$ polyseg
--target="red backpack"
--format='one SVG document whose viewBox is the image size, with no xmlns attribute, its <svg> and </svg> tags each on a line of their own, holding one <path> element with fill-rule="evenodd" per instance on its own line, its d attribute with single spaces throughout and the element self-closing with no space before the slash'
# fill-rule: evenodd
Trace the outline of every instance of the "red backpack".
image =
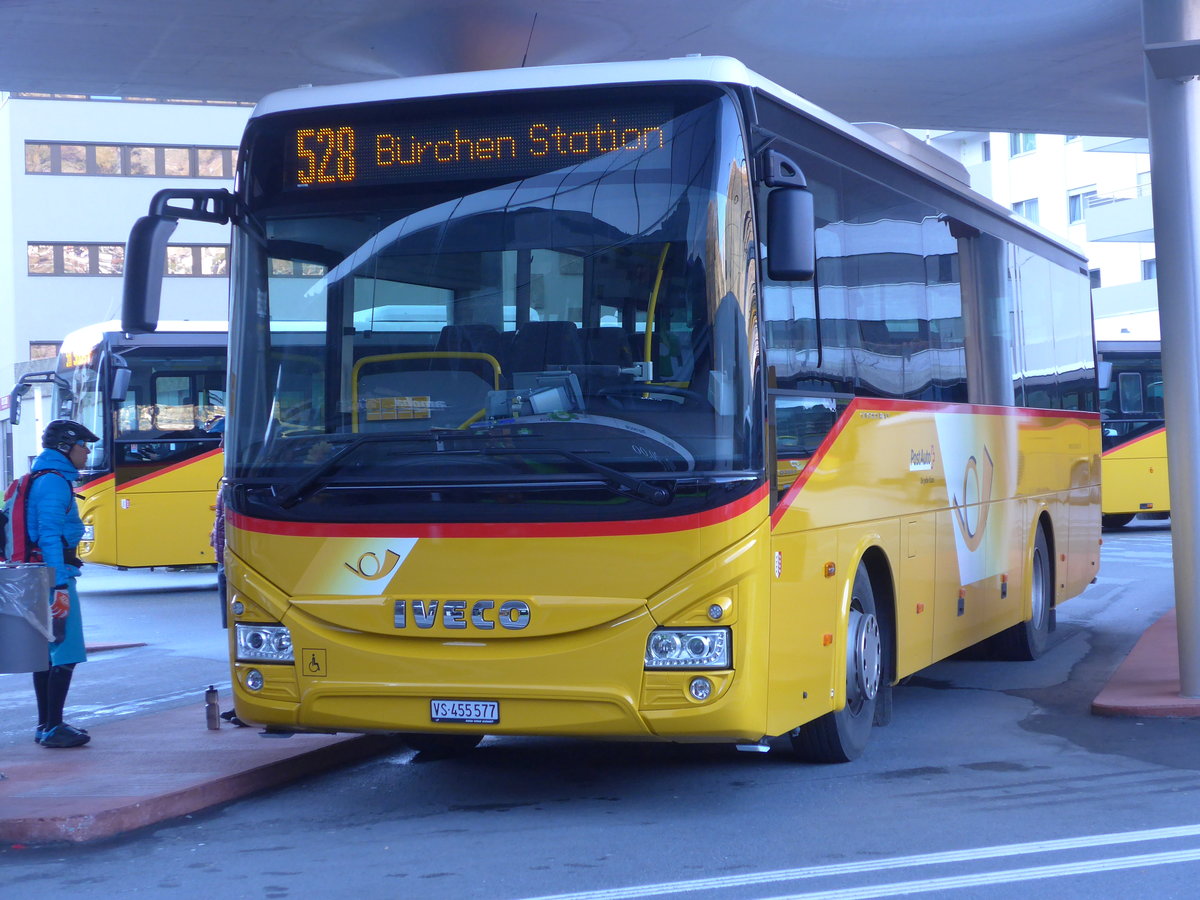
<svg viewBox="0 0 1200 900">
<path fill-rule="evenodd" d="M 29 496 L 33 483 L 38 477 L 53 472 L 66 480 L 64 475 L 52 469 L 41 469 L 13 480 L 5 491 L 3 508 L 0 512 L 0 561 L 19 563 L 41 563 L 43 559 L 41 549 L 29 537 L 27 522 Z"/>
</svg>

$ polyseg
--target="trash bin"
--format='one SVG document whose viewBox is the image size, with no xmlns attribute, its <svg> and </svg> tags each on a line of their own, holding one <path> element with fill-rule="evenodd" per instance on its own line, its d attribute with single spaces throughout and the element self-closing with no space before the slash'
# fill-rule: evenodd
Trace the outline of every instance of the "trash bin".
<svg viewBox="0 0 1200 900">
<path fill-rule="evenodd" d="M 0 565 L 0 673 L 14 673 L 44 671 L 50 667 L 48 646 L 53 634 L 50 613 L 50 594 L 54 584 L 53 570 L 46 566 L 27 564 Z"/>
</svg>

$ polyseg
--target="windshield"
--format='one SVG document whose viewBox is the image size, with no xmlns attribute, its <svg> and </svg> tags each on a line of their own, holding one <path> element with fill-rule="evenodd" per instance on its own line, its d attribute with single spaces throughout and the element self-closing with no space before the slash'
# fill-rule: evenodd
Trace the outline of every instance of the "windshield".
<svg viewBox="0 0 1200 900">
<path fill-rule="evenodd" d="M 746 158 L 736 108 L 723 93 L 684 89 L 650 105 L 626 89 L 574 94 L 567 113 L 561 93 L 512 110 L 493 99 L 476 123 L 460 99 L 404 116 L 396 107 L 339 113 L 339 131 L 306 128 L 293 116 L 266 120 L 248 139 L 252 221 L 239 237 L 235 315 L 231 476 L 258 491 L 265 513 L 323 519 L 429 516 L 426 501 L 461 506 L 453 515 L 480 518 L 678 515 L 685 507 L 723 502 L 761 476 L 761 420 L 753 360 L 753 251 Z M 430 174 L 419 179 L 397 168 L 406 161 Z M 297 142 L 301 157 L 271 168 Z"/>
<path fill-rule="evenodd" d="M 220 442 L 220 434 L 209 432 L 225 415 L 226 352 L 222 335 L 218 346 L 179 346 L 125 347 L 109 338 L 84 355 L 74 350 L 60 357 L 59 372 L 65 386 L 57 385 L 59 417 L 77 420 L 102 438 L 89 455 L 85 476 L 94 476 L 130 465 L 144 466 L 150 460 L 160 466 L 179 461 L 214 448 Z"/>
<path fill-rule="evenodd" d="M 1101 383 L 1099 391 L 1103 433 L 1102 444 L 1104 450 L 1111 449 L 1162 428 L 1164 424 L 1164 398 L 1161 359 L 1157 349 L 1153 352 L 1111 350 L 1101 353 Z"/>
<path fill-rule="evenodd" d="M 101 440 L 92 446 L 82 474 L 86 478 L 106 470 L 111 464 L 111 433 L 105 420 L 101 370 L 103 357 L 98 346 L 89 351 L 82 353 L 75 351 L 60 355 L 58 362 L 58 374 L 63 381 L 55 385 L 56 400 L 54 405 L 56 418 L 69 419 L 80 422 Z"/>
</svg>

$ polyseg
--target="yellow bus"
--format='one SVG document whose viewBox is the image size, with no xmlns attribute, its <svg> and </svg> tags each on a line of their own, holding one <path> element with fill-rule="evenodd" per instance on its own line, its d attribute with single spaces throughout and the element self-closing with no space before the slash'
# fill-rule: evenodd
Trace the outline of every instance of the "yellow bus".
<svg viewBox="0 0 1200 900">
<path fill-rule="evenodd" d="M 1074 251 L 969 190 L 964 168 L 890 130 L 855 128 L 724 57 L 420 77 L 277 93 L 259 103 L 242 142 L 238 192 L 161 192 L 131 233 L 124 325 L 153 329 L 161 248 L 178 218 L 233 220 L 227 546 L 234 695 L 238 716 L 273 731 L 401 732 L 416 750 L 467 750 L 485 734 L 724 742 L 746 747 L 790 746 L 805 760 L 846 761 L 863 753 L 873 726 L 889 720 L 894 683 L 983 640 L 1008 657 L 1031 658 L 1045 650 L 1057 607 L 1096 576 L 1099 550 L 1100 434 L 1087 263 Z"/>
<path fill-rule="evenodd" d="M 1096 318 L 1096 327 L 1099 387 L 1102 421 L 1102 525 L 1107 528 L 1122 528 L 1138 516 L 1145 518 L 1168 518 L 1170 513 L 1169 476 L 1166 440 L 1159 324 L 1157 310 Z"/>
<path fill-rule="evenodd" d="M 225 322 L 162 322 L 157 334 L 123 334 L 119 322 L 111 321 L 79 329 L 65 336 L 54 371 L 24 376 L 18 388 L 40 381 L 52 383 L 51 406 L 55 417 L 78 420 L 101 438 L 92 451 L 77 490 L 85 534 L 78 553 L 83 561 L 125 568 L 216 564 L 209 540 L 213 522 L 213 507 L 223 468 L 221 441 L 225 409 L 225 382 L 228 336 Z"/>
</svg>

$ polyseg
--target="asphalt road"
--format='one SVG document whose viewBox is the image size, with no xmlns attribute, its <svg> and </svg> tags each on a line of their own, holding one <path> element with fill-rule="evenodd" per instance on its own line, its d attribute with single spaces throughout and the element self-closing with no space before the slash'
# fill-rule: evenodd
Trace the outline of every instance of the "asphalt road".
<svg viewBox="0 0 1200 900">
<path fill-rule="evenodd" d="M 1123 532 L 1105 534 L 1101 578 L 1083 595 L 1062 607 L 1052 651 L 1034 664 L 955 659 L 930 667 L 897 690 L 893 725 L 875 732 L 865 758 L 844 766 L 801 766 L 783 752 L 749 754 L 714 746 L 643 745 L 543 739 L 490 739 L 463 759 L 427 761 L 405 750 L 101 844 L 22 850 L 0 847 L 0 896 L 19 898 L 48 895 L 202 897 L 628 898 L 689 896 L 731 898 L 926 896 L 964 898 L 1193 898 L 1200 873 L 1200 719 L 1105 719 L 1089 714 L 1090 702 L 1145 628 L 1173 605 L 1170 531 L 1165 523 L 1138 523 Z M 73 722 L 194 702 L 210 680 L 228 680 L 213 591 L 85 592 L 90 640 L 143 640 L 148 646 L 100 654 L 79 669 L 72 697 Z M 19 713 L 31 701 L 26 676 L 0 676 L 0 745 L 30 737 Z"/>
</svg>

